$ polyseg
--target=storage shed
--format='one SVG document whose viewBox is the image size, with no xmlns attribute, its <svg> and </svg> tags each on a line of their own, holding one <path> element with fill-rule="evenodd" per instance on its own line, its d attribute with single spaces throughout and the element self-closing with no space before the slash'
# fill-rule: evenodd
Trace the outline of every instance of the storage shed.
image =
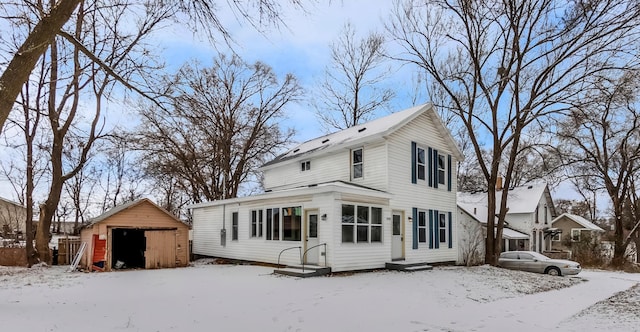
<svg viewBox="0 0 640 332">
<path fill-rule="evenodd" d="M 87 244 L 81 260 L 81 266 L 89 270 L 109 271 L 115 269 L 129 269 L 140 268 L 149 269 L 187 266 L 189 262 L 189 226 L 184 223 L 171 214 L 148 199 L 144 198 L 118 206 L 91 220 L 81 231 L 81 241 Z"/>
</svg>

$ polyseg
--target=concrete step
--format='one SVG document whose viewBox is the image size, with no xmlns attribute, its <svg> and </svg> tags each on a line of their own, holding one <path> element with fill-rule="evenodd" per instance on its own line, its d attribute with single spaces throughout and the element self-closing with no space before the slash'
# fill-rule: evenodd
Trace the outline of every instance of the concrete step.
<svg viewBox="0 0 640 332">
<path fill-rule="evenodd" d="M 326 275 L 331 273 L 331 268 L 327 267 L 314 266 L 310 266 L 304 265 L 304 272 L 301 266 L 288 266 L 284 268 L 276 269 L 274 271 L 275 274 L 279 274 L 283 275 L 299 277 L 303 278 L 310 277 Z"/>
<path fill-rule="evenodd" d="M 410 261 L 395 261 L 391 262 L 387 262 L 385 265 L 386 268 L 390 270 L 394 270 L 410 272 L 418 271 L 430 270 L 434 268 L 426 262 Z"/>
</svg>

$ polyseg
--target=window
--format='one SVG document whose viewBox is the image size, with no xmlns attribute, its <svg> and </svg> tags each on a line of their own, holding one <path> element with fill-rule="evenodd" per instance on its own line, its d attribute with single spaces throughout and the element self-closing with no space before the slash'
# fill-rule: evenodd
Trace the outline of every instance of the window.
<svg viewBox="0 0 640 332">
<path fill-rule="evenodd" d="M 238 240 L 238 212 L 233 212 L 232 215 L 232 240 Z"/>
<path fill-rule="evenodd" d="M 266 210 L 266 240 L 279 240 L 280 238 L 279 226 L 280 222 L 279 213 L 279 208 L 270 208 Z"/>
<path fill-rule="evenodd" d="M 352 179 L 361 178 L 363 177 L 363 148 L 358 148 L 360 149 L 356 149 L 352 150 Z"/>
<path fill-rule="evenodd" d="M 309 171 L 310 169 L 310 161 L 303 161 L 301 164 L 301 171 Z"/>
<path fill-rule="evenodd" d="M 579 242 L 580 240 L 580 234 L 581 230 L 579 229 L 572 229 L 571 232 L 571 241 L 574 242 Z"/>
<path fill-rule="evenodd" d="M 544 207 L 544 223 L 547 224 L 548 224 L 548 208 L 546 204 Z"/>
<path fill-rule="evenodd" d="M 440 212 L 439 217 L 439 239 L 440 243 L 446 243 L 447 241 L 447 229 L 446 214 Z"/>
<path fill-rule="evenodd" d="M 418 211 L 418 242 L 422 243 L 426 243 L 427 241 L 427 231 L 426 212 L 424 211 Z"/>
<path fill-rule="evenodd" d="M 347 204 L 342 204 L 342 243 L 363 243 L 382 242 L 382 208 L 363 206 L 358 206 Z"/>
<path fill-rule="evenodd" d="M 301 207 L 299 206 L 297 207 L 290 207 L 282 209 L 283 235 L 283 240 L 288 241 L 301 241 L 301 226 L 302 222 Z"/>
<path fill-rule="evenodd" d="M 444 185 L 446 182 L 446 170 L 445 172 L 446 166 L 446 156 L 441 154 L 438 154 L 438 183 Z"/>
<path fill-rule="evenodd" d="M 539 223 L 539 206 L 537 206 L 535 212 L 535 223 Z"/>
<path fill-rule="evenodd" d="M 418 180 L 425 180 L 426 172 L 426 164 L 425 151 L 423 148 L 417 147 L 416 150 L 416 170 L 417 174 L 416 175 Z"/>
<path fill-rule="evenodd" d="M 561 241 L 561 237 L 562 233 L 560 232 L 555 232 L 552 238 L 552 241 Z"/>
<path fill-rule="evenodd" d="M 262 237 L 263 235 L 263 210 L 252 210 L 251 213 L 251 222 L 250 226 L 251 232 L 251 237 Z"/>
</svg>

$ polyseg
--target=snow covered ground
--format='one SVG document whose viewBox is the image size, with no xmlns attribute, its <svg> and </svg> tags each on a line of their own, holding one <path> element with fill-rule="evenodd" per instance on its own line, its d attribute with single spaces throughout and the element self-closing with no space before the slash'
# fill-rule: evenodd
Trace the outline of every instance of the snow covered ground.
<svg viewBox="0 0 640 332">
<path fill-rule="evenodd" d="M 587 270 L 575 277 L 554 277 L 489 267 L 437 267 L 430 271 L 407 273 L 391 271 L 379 271 L 303 279 L 274 275 L 271 268 L 259 266 L 211 264 L 212 260 L 201 260 L 189 268 L 98 273 L 65 272 L 65 267 L 36 267 L 31 269 L 0 267 L 0 325 L 3 331 L 305 331 L 535 331 L 545 330 L 566 331 L 632 331 L 640 329 L 640 274 Z"/>
</svg>

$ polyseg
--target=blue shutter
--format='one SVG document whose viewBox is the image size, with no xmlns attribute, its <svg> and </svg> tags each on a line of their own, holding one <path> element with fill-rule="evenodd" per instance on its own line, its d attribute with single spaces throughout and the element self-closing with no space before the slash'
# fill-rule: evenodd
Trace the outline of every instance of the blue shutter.
<svg viewBox="0 0 640 332">
<path fill-rule="evenodd" d="M 412 228 L 413 232 L 412 241 L 412 248 L 414 249 L 418 249 L 418 210 L 417 208 L 413 208 L 412 215 L 413 215 L 412 220 Z"/>
<path fill-rule="evenodd" d="M 452 248 L 453 246 L 453 242 L 452 233 L 453 235 L 452 226 L 452 212 L 448 212 L 448 248 Z"/>
<path fill-rule="evenodd" d="M 447 158 L 447 185 L 448 191 L 451 191 L 452 189 L 452 171 L 451 173 L 452 167 L 452 160 L 451 155 L 448 155 Z"/>
<path fill-rule="evenodd" d="M 433 179 L 432 160 L 432 147 L 431 149 L 429 146 L 427 155 L 428 173 L 428 186 L 431 187 L 433 186 Z"/>
<path fill-rule="evenodd" d="M 438 155 L 438 150 L 434 149 L 433 150 L 433 179 L 434 177 L 433 186 L 434 188 L 438 188 L 439 178 L 438 173 L 439 175 L 438 168 L 438 164 L 439 160 Z"/>
<path fill-rule="evenodd" d="M 429 247 L 431 250 L 434 246 L 433 241 L 433 225 L 433 210 L 429 210 Z"/>
<path fill-rule="evenodd" d="M 411 180 L 413 184 L 417 183 L 416 161 L 417 159 L 416 153 L 417 147 L 415 142 L 411 142 L 411 170 L 412 174 L 411 176 Z"/>
<path fill-rule="evenodd" d="M 439 212 L 438 210 L 434 210 L 434 240 L 435 244 L 434 246 L 437 250 L 439 247 L 440 240 L 439 235 Z"/>
</svg>

